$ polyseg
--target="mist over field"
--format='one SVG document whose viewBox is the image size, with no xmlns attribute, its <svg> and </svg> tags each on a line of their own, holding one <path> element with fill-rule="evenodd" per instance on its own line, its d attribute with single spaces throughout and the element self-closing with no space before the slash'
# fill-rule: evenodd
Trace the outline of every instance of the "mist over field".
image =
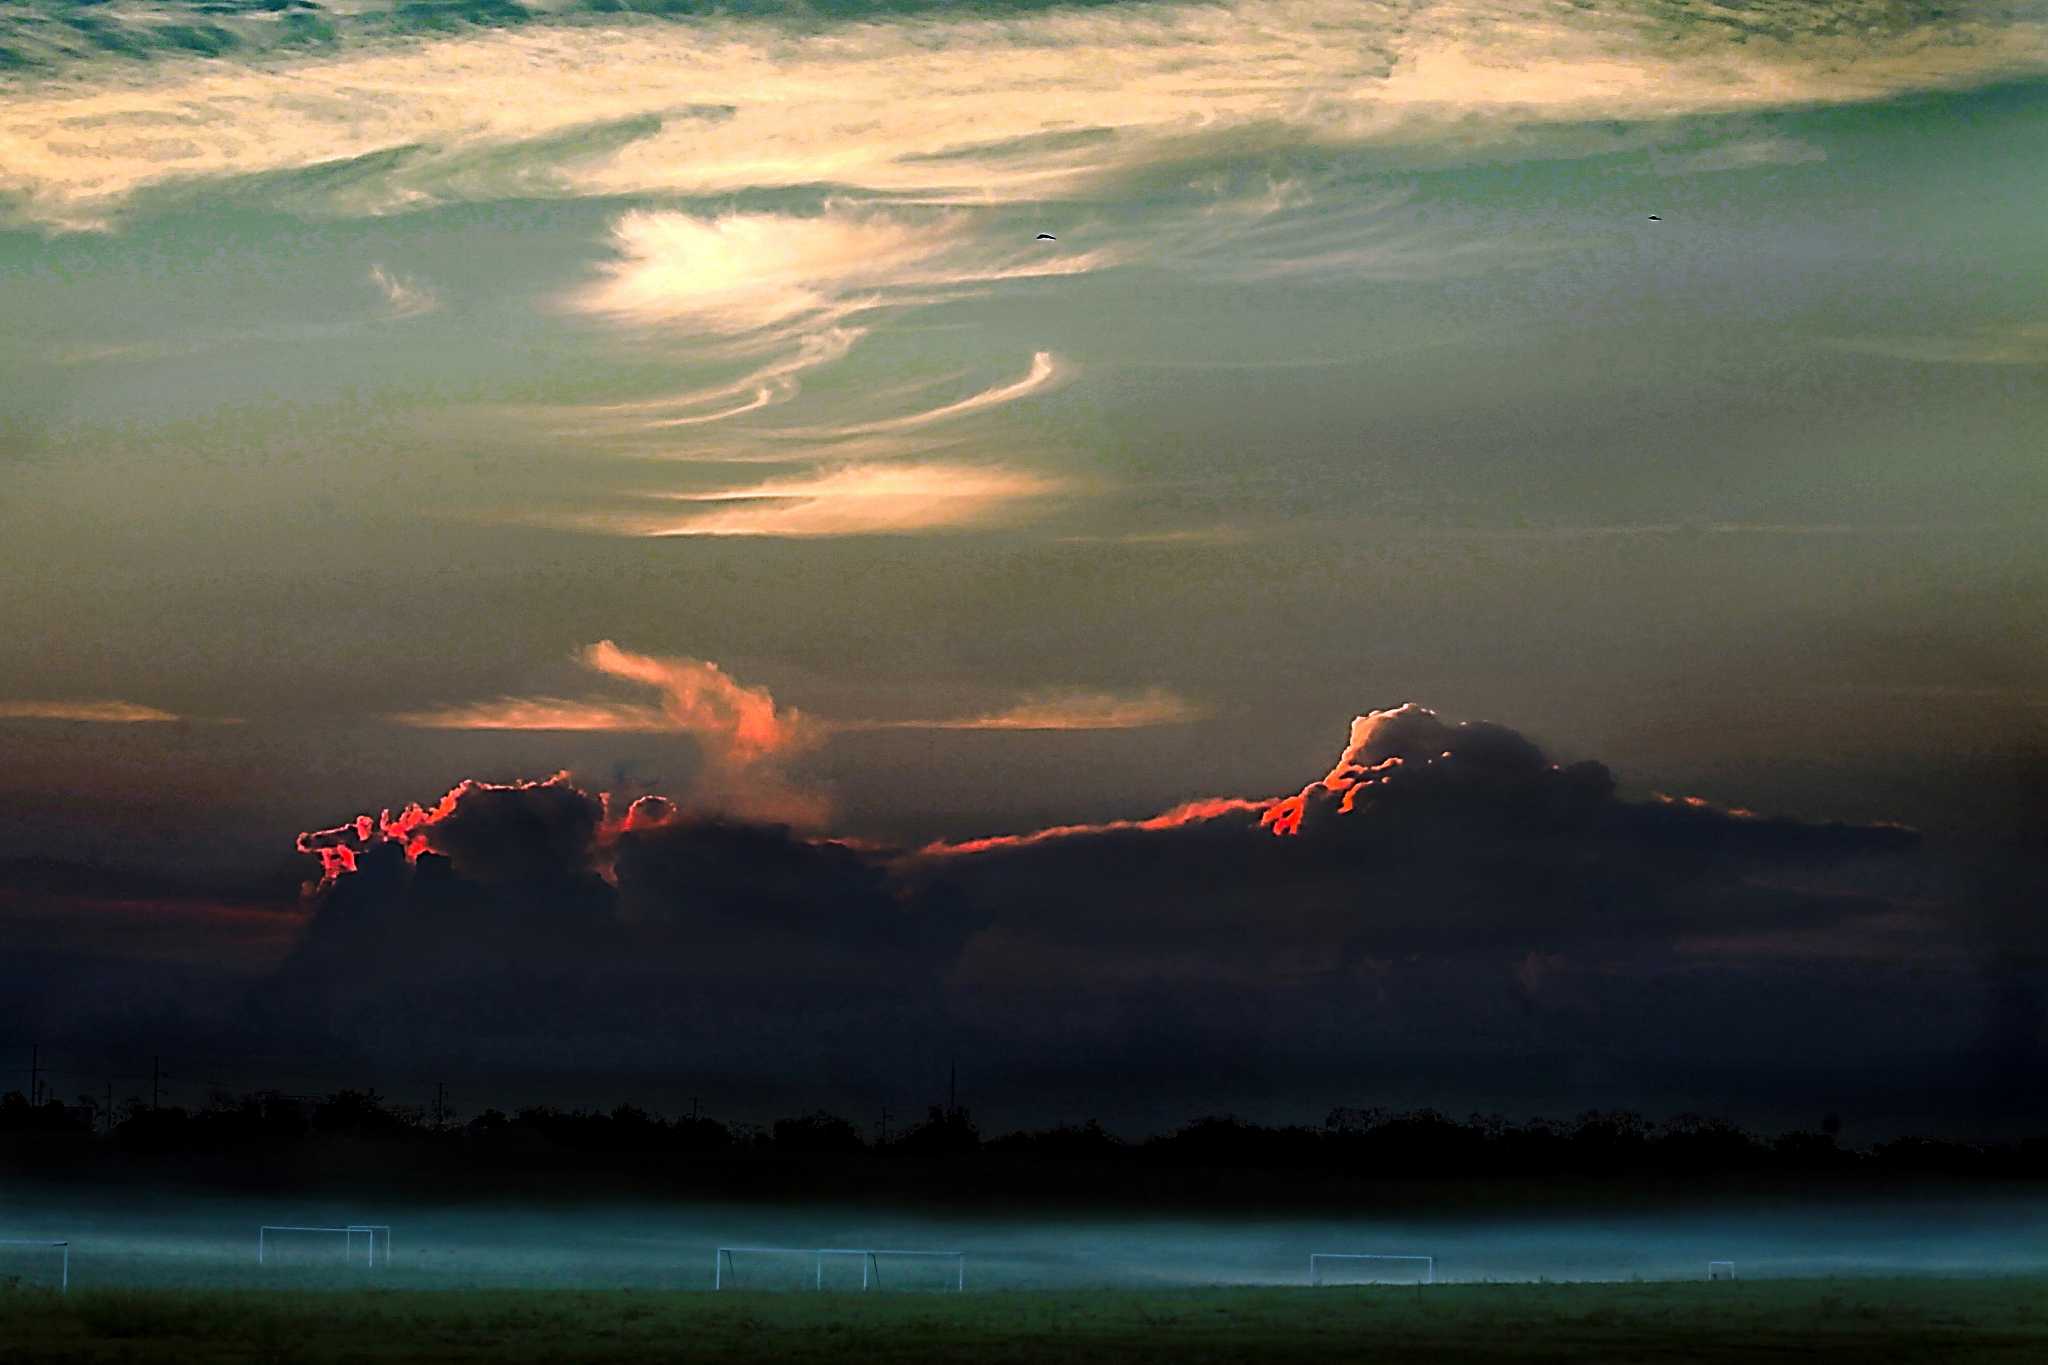
<svg viewBox="0 0 2048 1365">
<path fill-rule="evenodd" d="M 74 1286 L 183 1288 L 504 1287 L 710 1290 L 719 1246 L 963 1251 L 970 1290 L 1306 1285 L 1310 1253 L 1348 1252 L 1435 1256 L 1438 1282 L 1705 1279 L 1708 1260 L 1734 1260 L 1739 1277 L 2020 1275 L 2048 1272 L 2048 1196 L 2010 1192 L 1671 1207 L 1572 1213 L 1368 1217 L 918 1216 L 887 1208 L 720 1204 L 503 1202 L 479 1205 L 202 1196 L 137 1191 L 129 1195 L 14 1187 L 0 1204 L 0 1236 L 69 1238 Z M 341 1236 L 274 1233 L 265 1267 L 257 1266 L 257 1229 L 264 1224 L 352 1225 L 391 1224 L 391 1263 L 379 1268 L 345 1264 Z M 732 1272 L 739 1288 L 805 1290 L 814 1284 L 810 1256 L 740 1252 Z M 884 1261 L 884 1289 L 944 1291 L 953 1283 L 951 1261 Z M 20 1248 L 0 1248 L 0 1276 L 38 1281 L 52 1274 L 47 1255 Z M 826 1288 L 858 1292 L 862 1267 L 855 1257 L 827 1262 Z M 1413 1266 L 1388 1266 L 1388 1282 L 1412 1281 Z M 1331 1282 L 1358 1272 L 1332 1267 Z"/>
</svg>

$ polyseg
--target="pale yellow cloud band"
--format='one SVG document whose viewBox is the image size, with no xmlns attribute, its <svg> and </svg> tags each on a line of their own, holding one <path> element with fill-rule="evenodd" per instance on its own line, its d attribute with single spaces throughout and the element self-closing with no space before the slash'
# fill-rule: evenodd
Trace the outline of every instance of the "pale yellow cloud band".
<svg viewBox="0 0 2048 1365">
<path fill-rule="evenodd" d="M 1012 516 L 1025 502 L 1059 492 L 1065 485 L 1052 477 L 995 466 L 895 463 L 847 466 L 699 492 L 669 495 L 665 500 L 686 505 L 683 510 L 664 513 L 626 513 L 585 518 L 588 529 L 647 536 L 764 536 L 803 537 L 914 533 L 987 526 Z"/>
<path fill-rule="evenodd" d="M 807 32 L 761 20 L 617 21 L 400 42 L 310 61 L 102 64 L 39 83 L 14 79 L 0 103 L 0 190 L 21 197 L 31 219 L 80 227 L 104 219 L 138 189 L 171 181 L 273 172 L 408 148 L 388 166 L 321 193 L 333 211 L 385 213 L 444 198 L 523 194 L 723 193 L 751 187 L 825 184 L 954 203 L 1045 200 L 1205 138 L 1274 136 L 1328 143 L 1441 134 L 1482 141 L 1533 121 L 1645 117 L 1863 99 L 2048 70 L 2048 33 L 2040 4 L 1988 1 L 1923 24 L 1901 23 L 1880 0 L 1840 0 L 1793 33 L 1718 6 L 1698 7 L 1710 22 L 1673 26 L 1685 7 L 1570 6 L 1539 0 L 1407 4 L 1349 0 L 1240 0 L 1240 4 L 1156 6 L 838 25 Z M 653 116 L 660 126 L 646 136 L 570 147 L 579 129 Z M 534 161 L 494 161 L 474 154 L 550 137 L 567 147 Z"/>
</svg>

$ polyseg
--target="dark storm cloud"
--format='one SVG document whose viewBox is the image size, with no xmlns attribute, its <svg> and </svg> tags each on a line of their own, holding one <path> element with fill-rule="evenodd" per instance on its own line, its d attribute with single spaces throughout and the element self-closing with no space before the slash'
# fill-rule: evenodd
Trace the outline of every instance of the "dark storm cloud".
<svg viewBox="0 0 2048 1365">
<path fill-rule="evenodd" d="M 259 1027 L 376 1057 L 402 1039 L 414 1056 L 462 1066 L 548 1070 L 654 1071 L 685 1063 L 739 1080 L 773 1078 L 801 1091 L 860 1074 L 865 1057 L 939 1025 L 938 967 L 957 950 L 960 929 L 897 895 L 877 857 L 777 826 L 684 816 L 666 799 L 646 796 L 617 812 L 608 800 L 559 778 L 531 784 L 464 783 L 433 807 L 344 824 L 304 842 L 347 847 L 346 866 L 329 858 L 305 939 L 249 1021 Z"/>
<path fill-rule="evenodd" d="M 1799 895 L 1796 880 L 1854 859 L 1904 852 L 1918 841 L 1909 829 L 1776 820 L 1686 800 L 1623 801 L 1600 764 L 1553 765 L 1530 740 L 1498 724 L 1448 725 L 1422 707 L 1409 706 L 1360 718 L 1338 763 L 1327 777 L 1253 815 L 1239 811 L 1150 827 L 1086 829 L 1014 845 L 968 845 L 926 853 L 916 876 L 977 906 L 1017 941 L 1087 951 L 1095 968 L 1113 974 L 1168 968 L 1241 977 L 1278 968 L 1355 971 L 1364 962 L 1428 954 L 1507 961 L 1527 953 L 1668 950 L 1687 933 L 1852 926 L 1857 917 L 1890 909 L 1881 899 L 1841 895 L 1824 882 Z"/>
<path fill-rule="evenodd" d="M 546 886 L 586 876 L 604 813 L 600 800 L 566 783 L 555 782 L 527 787 L 481 786 L 462 792 L 445 814 L 422 827 L 430 849 L 448 857 L 458 871 L 477 880 Z"/>
<path fill-rule="evenodd" d="M 1885 1055 L 1922 1068 L 1929 1054 L 1973 1046 L 1968 974 L 1943 910 L 1888 895 L 1920 842 L 1912 830 L 1769 818 L 1683 798 L 1625 801 L 1602 764 L 1555 765 L 1529 738 L 1498 724 L 1451 725 L 1411 705 L 1361 717 L 1332 772 L 1294 796 L 1263 803 L 1195 803 L 1172 819 L 927 849 L 904 870 L 915 895 L 940 891 L 988 918 L 948 974 L 952 1008 L 981 1044 L 1036 1066 L 1144 1076 L 1161 1067 L 1227 1095 L 1337 1095 L 1353 1085 L 1453 1102 L 1561 1107 L 1596 1102 L 1778 1104 L 1810 1084 L 1791 1078 L 1816 1068 L 1847 1078 Z"/>
<path fill-rule="evenodd" d="M 1805 823 L 1680 799 L 1624 800 L 1601 764 L 1554 765 L 1529 738 L 1497 724 L 1452 725 L 1414 705 L 1361 717 L 1331 772 L 1290 798 L 1201 800 L 1151 820 L 900 852 L 802 836 L 784 827 L 683 815 L 659 797 L 623 809 L 561 777 L 537 784 L 462 784 L 439 803 L 309 836 L 308 847 L 346 845 L 353 871 L 329 862 L 306 936 L 266 1002 L 262 1024 L 375 1054 L 395 1046 L 468 1064 L 671 1069 L 784 1085 L 889 1085 L 887 1061 L 939 1045 L 965 1049 L 1013 1095 L 1086 1093 L 1116 1104 L 1131 1077 L 1179 1095 L 1325 1096 L 1363 1076 L 1436 1093 L 1447 1086 L 1554 1105 L 1601 1085 L 1627 1093 L 1745 1067 L 1748 1097 L 1774 1093 L 1773 1071 L 1870 1066 L 1881 1057 L 1974 1047 L 1980 1013 L 1941 908 L 1886 895 L 1918 837 L 1902 827 Z"/>
<path fill-rule="evenodd" d="M 1681 798 L 1624 799 L 1599 763 L 1554 764 L 1534 741 L 1499 724 L 1454 725 L 1411 705 L 1360 717 L 1332 771 L 1291 797 L 1199 800 L 1155 818 L 905 852 L 806 836 L 787 827 L 689 815 L 659 796 L 621 803 L 561 776 L 533 783 L 462 783 L 441 799 L 305 835 L 300 848 L 320 861 L 289 956 L 256 986 L 190 982 L 193 954 L 163 964 L 162 980 L 228 1008 L 209 1043 L 524 1076 L 674 1074 L 812 1103 L 820 1094 L 901 1095 L 905 1060 L 962 1051 L 1026 1122 L 1046 1103 L 1116 1112 L 1144 1100 L 1170 1120 L 1227 1103 L 1301 1104 L 1413 1099 L 1554 1109 L 1613 1102 L 1734 1108 L 1807 1103 L 1821 1074 L 1836 1106 L 1917 1086 L 2004 1087 L 2039 1047 L 2039 966 L 2015 956 L 2014 911 L 1970 915 L 1928 892 L 1927 858 L 1909 829 L 1767 817 Z M 0 911 L 52 982 L 122 984 L 198 922 L 192 943 L 213 952 L 223 925 L 156 885 L 16 863 Z M 10 1021 L 32 1031 L 65 991 L 18 996 Z M 271 914 L 268 958 L 276 962 L 298 921 Z M 69 925 L 62 942 L 27 937 L 30 923 Z M 2013 1104 L 1972 1110 L 2008 1120 Z"/>
</svg>

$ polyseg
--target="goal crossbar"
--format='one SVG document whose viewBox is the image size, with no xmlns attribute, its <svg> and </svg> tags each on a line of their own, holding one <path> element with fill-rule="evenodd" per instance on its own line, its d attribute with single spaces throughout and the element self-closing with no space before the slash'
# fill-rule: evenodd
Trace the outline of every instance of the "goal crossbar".
<svg viewBox="0 0 2048 1365">
<path fill-rule="evenodd" d="M 68 1293 L 69 1240 L 21 1239 L 0 1239 L 0 1247 L 17 1247 L 61 1250 L 60 1293 Z"/>
<path fill-rule="evenodd" d="M 1708 1280 L 1726 1279 L 1731 1280 L 1736 1279 L 1734 1262 L 1730 1260 L 1710 1260 L 1708 1264 Z"/>
<path fill-rule="evenodd" d="M 828 1257 L 860 1257 L 862 1266 L 862 1291 L 881 1287 L 881 1257 L 948 1259 L 954 1261 L 954 1291 L 964 1291 L 964 1251 L 872 1248 L 809 1248 L 754 1246 L 723 1246 L 716 1249 L 714 1259 L 714 1289 L 721 1290 L 738 1282 L 734 1253 L 807 1256 L 813 1259 L 814 1289 L 824 1289 L 824 1266 Z"/>
<path fill-rule="evenodd" d="M 267 1263 L 269 1235 L 275 1233 L 309 1233 L 340 1234 L 344 1236 L 344 1262 L 352 1262 L 356 1235 L 363 1236 L 366 1246 L 366 1266 L 373 1268 L 380 1263 L 377 1256 L 377 1234 L 383 1234 L 384 1254 L 382 1263 L 388 1267 L 390 1257 L 391 1225 L 359 1224 L 319 1226 L 313 1225 L 263 1225 L 259 1227 L 258 1259 L 260 1265 Z"/>
<path fill-rule="evenodd" d="M 1322 1264 L 1329 1261 L 1372 1262 L 1401 1262 L 1421 1265 L 1423 1272 L 1422 1284 L 1434 1284 L 1435 1258 L 1430 1255 L 1363 1253 L 1312 1253 L 1309 1258 L 1309 1274 L 1311 1285 L 1322 1285 Z"/>
</svg>

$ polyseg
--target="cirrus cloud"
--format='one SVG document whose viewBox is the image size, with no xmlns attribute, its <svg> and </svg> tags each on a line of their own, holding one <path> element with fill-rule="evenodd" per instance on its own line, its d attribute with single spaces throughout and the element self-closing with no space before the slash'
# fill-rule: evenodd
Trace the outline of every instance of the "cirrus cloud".
<svg viewBox="0 0 2048 1365">
<path fill-rule="evenodd" d="M 841 728 L 868 728 L 1009 731 L 1066 731 L 1123 730 L 1192 723 L 1208 716 L 1209 710 L 1167 689 L 1156 687 L 1133 693 L 1078 690 L 1039 692 L 1001 709 L 962 717 L 899 721 L 842 723 Z"/>
<path fill-rule="evenodd" d="M 328 167 L 314 186 L 274 186 L 337 212 L 391 212 L 454 199 L 544 195 L 727 194 L 764 187 L 829 186 L 931 202 L 1010 203 L 1070 195 L 1159 158 L 1280 133 L 1328 144 L 1386 141 L 1476 146 L 1519 136 L 1530 124 L 1673 116 L 1862 100 L 2043 70 L 2048 54 L 2039 5 L 2006 3 L 1907 15 L 1881 0 L 1817 0 L 1738 11 L 1715 5 L 1644 3 L 1570 9 L 1533 0 L 1473 0 L 1417 6 L 1385 0 L 1244 0 L 1220 5 L 1141 5 L 814 25 L 758 17 L 606 18 L 388 41 L 346 24 L 335 48 L 262 61 L 170 59 L 148 68 L 78 61 L 55 79 L 16 78 L 0 113 L 0 187 L 29 219 L 54 226 L 106 225 L 138 192 L 165 185 Z M 508 81 L 546 96 L 507 101 Z"/>
<path fill-rule="evenodd" d="M 675 325 L 735 338 L 762 331 L 777 335 L 795 324 L 820 327 L 880 306 L 945 297 L 1000 281 L 1086 273 L 1109 262 L 1106 253 L 1011 250 L 993 257 L 964 214 L 919 215 L 832 200 L 816 215 L 731 213 L 708 217 L 677 211 L 634 210 L 618 218 L 610 232 L 615 255 L 596 282 L 569 297 L 569 307 L 607 319 L 637 325 Z"/>
</svg>

